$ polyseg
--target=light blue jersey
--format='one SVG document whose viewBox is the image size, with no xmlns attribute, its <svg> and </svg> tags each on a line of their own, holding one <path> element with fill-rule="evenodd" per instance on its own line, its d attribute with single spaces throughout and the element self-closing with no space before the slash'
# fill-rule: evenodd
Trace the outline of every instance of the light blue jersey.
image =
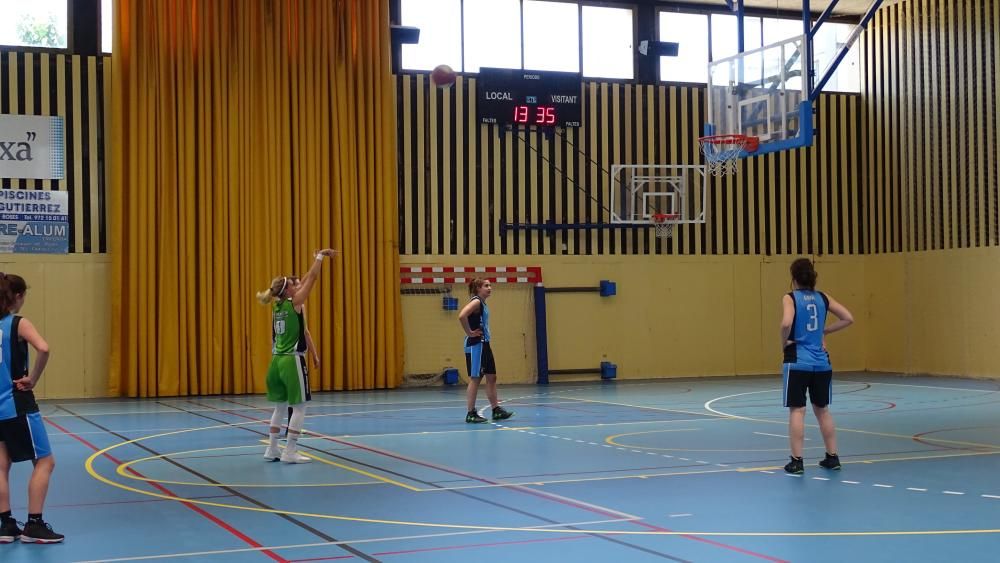
<svg viewBox="0 0 1000 563">
<path fill-rule="evenodd" d="M 13 394 L 14 388 L 13 384 L 14 378 L 11 372 L 13 351 L 11 337 L 14 316 L 9 314 L 0 320 L 0 348 L 2 348 L 2 358 L 0 358 L 0 420 L 10 419 L 17 416 Z"/>
<path fill-rule="evenodd" d="M 0 420 L 7 420 L 20 415 L 39 411 L 32 391 L 17 391 L 13 382 L 24 377 L 28 374 L 28 356 L 27 343 L 18 337 L 18 325 L 21 320 L 19 316 L 9 314 L 0 319 L 0 382 Z"/>
<path fill-rule="evenodd" d="M 485 301 L 478 296 L 473 296 L 471 300 L 478 300 L 480 303 L 480 311 L 469 314 L 469 325 L 471 330 L 482 329 L 482 337 L 466 337 L 466 347 L 482 342 L 491 342 L 489 323 L 489 311 Z"/>
<path fill-rule="evenodd" d="M 793 342 L 785 347 L 785 362 L 790 370 L 817 372 L 833 370 L 828 355 L 823 347 L 824 331 L 829 304 L 829 300 L 823 293 L 813 290 L 798 289 L 789 294 L 794 300 L 795 314 L 792 329 L 787 340 Z"/>
</svg>

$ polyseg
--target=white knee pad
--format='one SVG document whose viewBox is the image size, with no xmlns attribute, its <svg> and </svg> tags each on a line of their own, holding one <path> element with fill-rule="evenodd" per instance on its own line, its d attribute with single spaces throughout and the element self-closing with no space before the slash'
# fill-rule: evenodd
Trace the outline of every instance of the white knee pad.
<svg viewBox="0 0 1000 563">
<path fill-rule="evenodd" d="M 292 407 L 292 415 L 289 422 L 289 432 L 300 433 L 303 427 L 305 415 L 306 407 L 303 403 L 300 405 L 296 405 Z"/>
<path fill-rule="evenodd" d="M 283 420 L 287 411 L 287 405 L 283 404 L 275 407 L 270 423 L 270 428 L 281 428 Z"/>
</svg>

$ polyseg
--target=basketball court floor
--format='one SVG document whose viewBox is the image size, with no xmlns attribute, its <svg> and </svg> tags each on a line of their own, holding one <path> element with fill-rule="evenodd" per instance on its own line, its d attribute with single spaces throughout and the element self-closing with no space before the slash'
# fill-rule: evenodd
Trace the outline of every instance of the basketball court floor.
<svg viewBox="0 0 1000 563">
<path fill-rule="evenodd" d="M 304 445 L 313 462 L 297 466 L 262 460 L 269 408 L 262 397 L 203 397 L 194 399 L 46 401 L 43 407 L 58 461 L 45 518 L 68 537 L 65 544 L 45 546 L 16 544 L 0 546 L 0 559 L 7 562 L 167 560 L 232 561 L 665 561 L 994 561 L 1000 527 L 1000 440 L 1000 383 L 988 381 L 867 374 L 837 374 L 832 408 L 838 425 L 843 470 L 830 472 L 816 466 L 824 451 L 816 425 L 807 427 L 805 475 L 786 476 L 787 429 L 778 377 L 738 377 L 501 387 L 501 398 L 517 415 L 503 424 L 464 424 L 464 387 L 318 394 L 309 408 Z M 14 514 L 24 515 L 28 465 L 17 464 L 12 471 Z"/>
</svg>

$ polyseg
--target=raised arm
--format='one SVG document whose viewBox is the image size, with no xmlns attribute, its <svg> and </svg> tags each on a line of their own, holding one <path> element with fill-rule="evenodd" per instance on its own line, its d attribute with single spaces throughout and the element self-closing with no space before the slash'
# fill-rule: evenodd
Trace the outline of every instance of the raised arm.
<svg viewBox="0 0 1000 563">
<path fill-rule="evenodd" d="M 301 285 L 291 301 L 297 310 L 304 304 L 309 295 L 322 267 L 323 260 L 327 257 L 331 257 L 337 254 L 337 250 L 325 249 L 317 252 L 313 263 L 301 281 Z"/>
</svg>

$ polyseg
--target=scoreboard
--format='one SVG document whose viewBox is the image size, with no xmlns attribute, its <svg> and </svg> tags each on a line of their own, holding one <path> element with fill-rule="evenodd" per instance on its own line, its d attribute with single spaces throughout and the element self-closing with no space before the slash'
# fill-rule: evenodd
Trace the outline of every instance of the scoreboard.
<svg viewBox="0 0 1000 563">
<path fill-rule="evenodd" d="M 477 93 L 477 112 L 480 123 L 508 126 L 569 127 L 581 127 L 581 94 L 582 82 L 580 73 L 491 68 L 483 67 L 480 71 L 476 85 Z"/>
</svg>

